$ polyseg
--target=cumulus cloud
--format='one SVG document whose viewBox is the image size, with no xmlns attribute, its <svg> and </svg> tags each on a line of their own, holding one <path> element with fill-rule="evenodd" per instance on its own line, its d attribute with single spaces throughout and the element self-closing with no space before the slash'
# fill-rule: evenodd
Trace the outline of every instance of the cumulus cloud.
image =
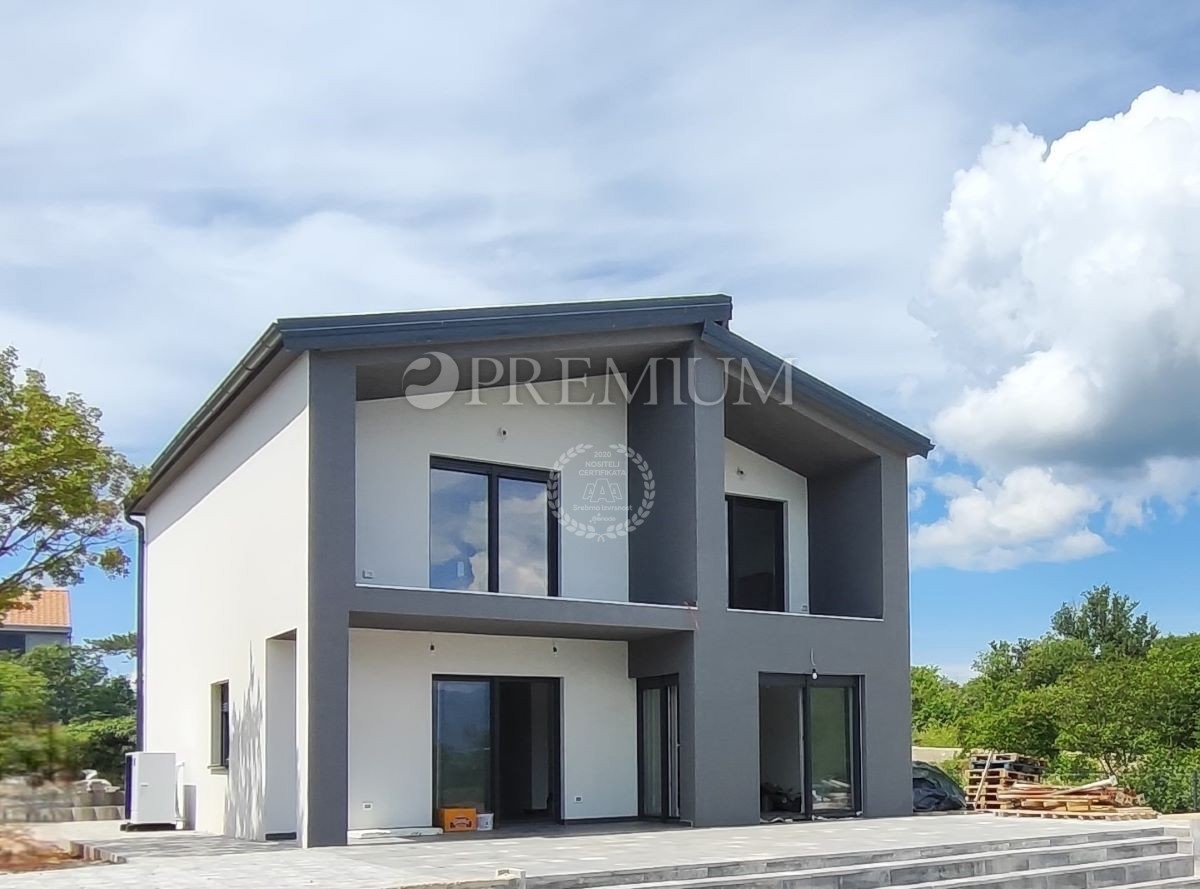
<svg viewBox="0 0 1200 889">
<path fill-rule="evenodd" d="M 1000 127 L 973 167 L 957 175 L 927 293 L 913 307 L 967 381 L 960 393 L 935 415 L 931 428 L 940 445 L 982 469 L 976 490 L 951 494 L 945 519 L 917 529 L 913 539 L 924 560 L 998 567 L 1034 559 L 1080 558 L 1104 549 L 1092 524 L 1114 533 L 1145 523 L 1157 500 L 1177 507 L 1198 491 L 1200 446 L 1200 252 L 1200 92 L 1175 93 L 1160 87 L 1141 94 L 1124 113 L 1086 124 L 1049 144 L 1023 127 Z M 1018 515 L 1030 523 L 1021 534 L 1007 522 Z M 983 508 L 996 509 L 996 519 L 984 521 Z"/>
<path fill-rule="evenodd" d="M 1000 482 L 985 478 L 975 484 L 959 476 L 939 478 L 934 485 L 946 498 L 946 516 L 915 529 L 911 539 L 913 564 L 917 566 L 946 565 L 958 568 L 992 570 L 1012 567 L 1030 561 L 1062 561 L 1095 555 L 1108 549 L 1104 539 L 1087 527 L 1088 517 L 1099 507 L 1099 497 L 1086 487 L 1058 482 L 1047 469 L 1028 467 L 1011 472 Z"/>
</svg>

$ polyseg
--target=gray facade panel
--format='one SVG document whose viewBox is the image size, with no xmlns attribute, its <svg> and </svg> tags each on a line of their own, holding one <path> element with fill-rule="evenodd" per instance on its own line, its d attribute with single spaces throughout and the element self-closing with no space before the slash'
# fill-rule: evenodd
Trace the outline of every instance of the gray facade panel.
<svg viewBox="0 0 1200 889">
<path fill-rule="evenodd" d="M 866 617 L 883 617 L 883 555 L 881 458 L 876 458 L 808 479 L 810 544 L 809 553 L 809 603 L 812 614 Z"/>
<path fill-rule="evenodd" d="M 301 840 L 305 846 L 345 845 L 347 837 L 348 763 L 349 603 L 343 591 L 354 576 L 355 530 L 355 372 L 354 363 L 320 353 L 310 355 L 309 419 L 310 423 L 309 556 L 308 625 L 299 631 L 306 655 L 299 663 L 307 704 L 307 721 L 299 729 L 306 745 L 303 806 L 306 812 Z"/>
<path fill-rule="evenodd" d="M 647 385 L 636 390 L 627 411 L 629 447 L 645 459 L 655 478 L 655 501 L 648 517 L 628 538 L 630 599 L 638 602 L 668 604 L 696 603 L 697 567 L 694 548 L 698 511 L 696 499 L 694 434 L 695 407 L 687 403 L 678 403 L 663 394 L 673 392 L 680 381 L 675 376 L 681 364 L 664 362 L 659 365 L 656 391 Z"/>
</svg>

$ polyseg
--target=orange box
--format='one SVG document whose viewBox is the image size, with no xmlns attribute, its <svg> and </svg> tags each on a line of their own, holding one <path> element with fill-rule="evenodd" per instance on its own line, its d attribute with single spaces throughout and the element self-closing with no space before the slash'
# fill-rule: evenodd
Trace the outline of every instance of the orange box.
<svg viewBox="0 0 1200 889">
<path fill-rule="evenodd" d="M 477 829 L 477 810 L 473 808 L 444 808 L 438 810 L 439 825 L 444 832 L 452 832 L 473 831 Z"/>
</svg>

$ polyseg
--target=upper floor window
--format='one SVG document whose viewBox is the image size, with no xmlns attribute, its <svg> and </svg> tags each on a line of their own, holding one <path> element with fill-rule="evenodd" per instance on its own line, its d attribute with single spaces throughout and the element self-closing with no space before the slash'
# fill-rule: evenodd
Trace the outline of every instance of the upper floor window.
<svg viewBox="0 0 1200 889">
<path fill-rule="evenodd" d="M 776 611 L 784 611 L 784 511 L 782 502 L 737 496 L 727 496 L 728 561 L 729 571 L 729 608 L 734 609 Z"/>
<path fill-rule="evenodd" d="M 558 525 L 550 511 L 549 486 L 551 475 L 549 471 L 434 457 L 430 465 L 430 584 L 431 588 L 501 592 L 531 595 L 558 595 L 557 559 Z"/>
</svg>

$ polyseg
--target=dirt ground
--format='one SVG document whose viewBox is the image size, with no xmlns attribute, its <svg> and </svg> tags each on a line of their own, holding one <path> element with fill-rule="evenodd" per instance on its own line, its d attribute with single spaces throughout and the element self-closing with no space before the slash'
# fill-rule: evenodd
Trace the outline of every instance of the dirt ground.
<svg viewBox="0 0 1200 889">
<path fill-rule="evenodd" d="M 34 838 L 23 828 L 11 825 L 0 825 L 0 874 L 18 873 L 81 865 L 85 863 L 78 859 L 72 858 L 66 850 L 55 844 Z"/>
</svg>

